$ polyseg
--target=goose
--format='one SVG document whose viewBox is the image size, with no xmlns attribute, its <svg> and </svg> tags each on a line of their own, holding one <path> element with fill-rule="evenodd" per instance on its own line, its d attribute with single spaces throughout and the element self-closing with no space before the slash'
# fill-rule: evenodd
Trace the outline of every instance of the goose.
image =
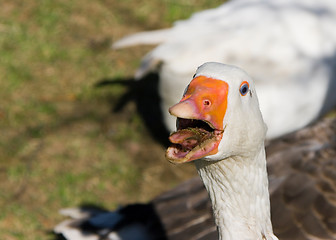
<svg viewBox="0 0 336 240">
<path fill-rule="evenodd" d="M 260 108 L 268 128 L 266 138 L 273 139 L 294 131 L 306 126 L 332 109 L 336 104 L 336 95 L 334 91 L 336 87 L 336 3 L 332 0 L 322 0 L 318 1 L 306 0 L 231 0 L 213 9 L 206 10 L 196 13 L 186 20 L 177 21 L 172 28 L 138 33 L 123 38 L 112 45 L 114 49 L 123 48 L 141 44 L 159 44 L 143 58 L 140 66 L 135 74 L 135 79 L 140 79 L 150 72 L 157 72 L 159 76 L 159 94 L 161 98 L 161 109 L 165 125 L 171 133 L 175 128 L 175 119 L 166 111 L 173 103 L 177 102 L 196 67 L 205 62 L 212 61 L 227 63 L 245 69 L 254 80 L 259 93 Z"/>
<path fill-rule="evenodd" d="M 186 89 L 181 101 L 169 109 L 170 113 L 177 117 L 177 131 L 170 135 L 169 139 L 172 144 L 166 151 L 166 158 L 173 163 L 183 163 L 194 161 L 200 176 L 209 194 L 220 239 L 247 239 L 274 240 L 278 239 L 273 233 L 270 215 L 270 206 L 264 142 L 267 128 L 263 120 L 260 110 L 253 80 L 242 70 L 236 67 L 213 62 L 203 64 L 197 70 L 193 79 Z"/>
<path fill-rule="evenodd" d="M 298 240 L 335 239 L 336 193 L 336 168 L 335 164 L 336 154 L 336 115 L 322 118 L 315 124 L 267 143 L 266 149 L 267 155 L 267 164 L 269 179 L 269 190 L 271 197 L 271 208 L 273 229 L 276 235 L 283 240 Z M 195 177 L 182 183 L 176 187 L 156 197 L 148 203 L 126 205 L 114 210 L 99 209 L 86 206 L 79 208 L 62 209 L 61 213 L 69 218 L 56 226 L 54 231 L 59 233 L 69 240 L 83 240 L 89 238 L 95 240 L 118 236 L 122 240 L 135 240 L 134 236 L 128 237 L 132 229 L 143 228 L 137 232 L 140 239 L 155 240 L 163 239 L 174 240 L 192 239 L 199 240 L 214 240 L 218 239 L 216 228 L 212 216 L 210 200 L 202 182 L 199 177 Z"/>
<path fill-rule="evenodd" d="M 267 128 L 262 117 L 253 81 L 244 71 L 236 67 L 213 62 L 202 64 L 197 70 L 193 79 L 186 89 L 181 101 L 168 109 L 170 113 L 177 118 L 177 131 L 171 134 L 169 138 L 172 144 L 166 151 L 166 158 L 173 163 L 183 163 L 194 161 L 198 172 L 209 194 L 220 239 L 240 239 L 273 240 L 277 239 L 273 233 L 270 215 L 270 206 L 264 142 Z"/>
</svg>

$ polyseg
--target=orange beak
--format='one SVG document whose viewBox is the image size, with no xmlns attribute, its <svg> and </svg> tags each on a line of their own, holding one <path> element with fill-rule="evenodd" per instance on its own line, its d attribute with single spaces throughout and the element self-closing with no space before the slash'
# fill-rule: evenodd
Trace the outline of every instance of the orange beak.
<svg viewBox="0 0 336 240">
<path fill-rule="evenodd" d="M 171 135 L 169 139 L 173 144 L 173 146 L 167 149 L 166 157 L 170 162 L 178 163 L 190 161 L 204 157 L 208 155 L 212 155 L 217 153 L 219 144 L 224 130 L 223 125 L 223 121 L 226 111 L 227 106 L 228 84 L 223 81 L 202 76 L 200 76 L 193 79 L 189 85 L 188 88 L 181 101 L 169 109 L 169 113 L 179 118 L 178 123 L 181 122 L 176 132 Z M 191 127 L 184 123 L 186 119 L 189 120 L 199 120 L 208 124 L 213 129 L 210 131 L 198 127 Z"/>
</svg>

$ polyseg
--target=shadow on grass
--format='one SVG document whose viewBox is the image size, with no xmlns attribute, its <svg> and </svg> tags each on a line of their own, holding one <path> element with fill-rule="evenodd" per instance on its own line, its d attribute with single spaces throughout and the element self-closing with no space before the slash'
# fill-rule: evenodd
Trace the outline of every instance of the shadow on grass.
<svg viewBox="0 0 336 240">
<path fill-rule="evenodd" d="M 53 121 L 38 121 L 36 124 L 28 125 L 20 131 L 15 133 L 6 143 L 7 156 L 16 156 L 31 140 L 35 139 L 39 141 L 33 141 L 28 151 L 18 157 L 17 165 L 22 166 L 21 181 L 14 186 L 11 193 L 5 198 L 6 202 L 18 201 L 22 198 L 29 198 L 29 194 L 34 191 L 31 183 L 33 182 L 30 172 L 34 168 L 39 168 L 38 164 L 44 161 L 48 161 L 55 151 L 48 152 L 48 157 L 39 158 L 38 156 L 44 148 L 47 148 L 49 143 L 43 139 L 52 134 L 59 135 L 63 128 L 68 128 L 83 120 L 87 121 L 100 123 L 101 119 L 101 113 L 96 109 L 96 104 L 87 106 L 85 102 L 74 102 L 74 107 L 71 111 L 62 114 L 58 112 Z M 113 112 L 122 112 L 126 105 L 131 101 L 135 102 L 138 112 L 153 138 L 164 146 L 168 145 L 168 132 L 163 125 L 162 116 L 160 108 L 160 98 L 158 94 L 158 75 L 151 74 L 140 81 L 136 81 L 133 79 L 102 79 L 97 82 L 94 88 L 107 88 L 120 84 L 126 87 L 127 91 L 115 101 L 109 103 Z M 137 205 L 141 209 L 137 211 L 141 218 L 152 215 L 151 220 L 155 219 L 155 212 L 151 204 Z M 0 169 L 5 175 L 10 165 L 5 165 Z M 65 239 L 61 236 L 57 236 L 50 232 L 55 240 Z M 158 218 L 154 225 L 161 224 Z M 96 209 L 105 210 L 96 205 Z M 84 203 L 81 207 L 88 207 Z M 81 135 L 76 132 L 76 136 Z M 64 145 L 61 141 L 59 145 Z M 62 134 L 66 135 L 67 131 Z M 77 108 L 75 104 L 79 104 Z M 78 131 L 82 131 L 79 127 Z M 161 237 L 160 239 L 166 239 Z M 160 227 L 155 228 L 160 229 Z"/>
<path fill-rule="evenodd" d="M 114 112 L 121 112 L 128 102 L 133 101 L 136 103 L 138 113 L 139 113 L 143 120 L 146 126 L 154 139 L 166 147 L 169 145 L 168 137 L 169 133 L 163 123 L 163 119 L 162 114 L 160 107 L 160 102 L 161 100 L 158 91 L 158 83 L 159 79 L 157 74 L 152 73 L 148 75 L 140 80 L 136 80 L 133 78 L 124 79 L 126 78 L 102 79 L 95 84 L 96 88 L 108 87 L 112 87 L 115 85 L 122 85 L 127 87 L 126 93 L 121 96 L 117 102 L 118 103 L 113 103 L 112 110 Z"/>
</svg>

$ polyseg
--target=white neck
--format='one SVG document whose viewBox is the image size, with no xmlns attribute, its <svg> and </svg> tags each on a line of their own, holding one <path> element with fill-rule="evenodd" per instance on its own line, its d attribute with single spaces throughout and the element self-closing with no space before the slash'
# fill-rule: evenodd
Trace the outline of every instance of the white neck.
<svg viewBox="0 0 336 240">
<path fill-rule="evenodd" d="M 245 158 L 237 156 L 220 161 L 214 162 L 203 160 L 196 160 L 195 164 L 199 173 L 210 196 L 214 214 L 219 233 L 219 240 L 264 240 L 277 239 L 273 233 L 270 218 L 270 205 L 268 187 L 268 183 L 264 145 L 254 158 Z"/>
</svg>

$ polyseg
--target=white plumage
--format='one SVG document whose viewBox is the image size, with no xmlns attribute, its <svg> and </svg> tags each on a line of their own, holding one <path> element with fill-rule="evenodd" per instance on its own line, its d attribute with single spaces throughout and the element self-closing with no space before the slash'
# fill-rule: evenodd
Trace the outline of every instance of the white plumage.
<svg viewBox="0 0 336 240">
<path fill-rule="evenodd" d="M 216 8 L 194 14 L 190 19 L 176 22 L 172 28 L 135 34 L 114 43 L 115 48 L 127 47 L 138 44 L 160 44 L 145 56 L 136 74 L 136 78 L 140 78 L 152 71 L 159 72 L 159 89 L 162 100 L 162 111 L 167 128 L 171 131 L 175 128 L 175 121 L 167 112 L 168 107 L 175 103 L 179 99 L 195 68 L 206 61 L 216 61 L 236 65 L 246 70 L 255 80 L 259 98 L 261 110 L 268 127 L 267 138 L 274 138 L 298 129 L 308 124 L 332 108 L 336 103 L 336 96 L 334 92 L 336 88 L 335 70 L 336 62 L 336 3 L 332 0 L 299 0 L 295 1 L 285 0 L 232 0 Z"/>
</svg>

